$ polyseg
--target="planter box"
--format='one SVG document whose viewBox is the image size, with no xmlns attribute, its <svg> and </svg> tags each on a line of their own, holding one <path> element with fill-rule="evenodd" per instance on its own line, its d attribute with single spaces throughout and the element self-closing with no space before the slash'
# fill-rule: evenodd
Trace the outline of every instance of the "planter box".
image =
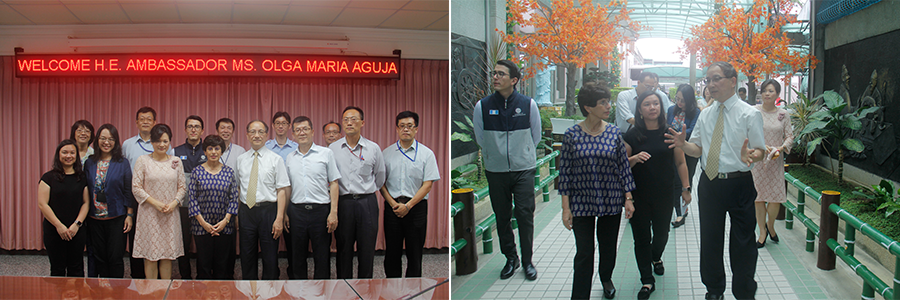
<svg viewBox="0 0 900 300">
<path fill-rule="evenodd" d="M 564 134 L 567 129 L 577 124 L 580 120 L 567 119 L 559 118 L 551 118 L 553 129 L 552 134 Z"/>
<path fill-rule="evenodd" d="M 888 270 L 894 270 L 896 257 L 877 242 L 871 239 L 857 230 L 855 243 L 857 252 L 862 251 L 866 253 Z M 811 199 L 807 194 L 805 201 L 805 205 L 804 214 L 816 223 L 820 223 L 821 206 L 815 199 Z M 788 200 L 796 205 L 797 201 L 798 189 L 791 184 L 787 184 L 787 188 Z M 847 226 L 845 221 L 839 219 L 838 229 L 839 233 L 837 241 L 844 246 L 844 235 Z M 800 222 L 794 219 L 794 230 L 801 230 L 805 231 L 806 227 Z M 831 171 L 820 166 L 810 164 L 823 171 L 830 173 Z M 862 186 L 856 181 L 844 179 L 849 183 Z"/>
</svg>

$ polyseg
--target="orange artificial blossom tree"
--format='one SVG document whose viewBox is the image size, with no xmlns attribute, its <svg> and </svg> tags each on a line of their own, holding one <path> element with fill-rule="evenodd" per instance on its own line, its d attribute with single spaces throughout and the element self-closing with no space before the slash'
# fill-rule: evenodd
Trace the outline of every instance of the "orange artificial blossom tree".
<svg viewBox="0 0 900 300">
<path fill-rule="evenodd" d="M 612 51 L 618 44 L 626 41 L 624 30 L 638 31 L 639 25 L 628 17 L 629 10 L 625 8 L 625 2 L 611 1 L 605 6 L 595 5 L 589 0 L 580 0 L 577 8 L 573 0 L 555 0 L 548 6 L 542 5 L 535 0 L 508 0 L 509 21 L 522 26 L 534 26 L 534 33 L 525 33 L 515 32 L 508 35 L 501 32 L 504 42 L 515 45 L 515 49 L 534 59 L 525 71 L 524 78 L 530 77 L 550 64 L 557 64 L 567 69 L 566 116 L 572 115 L 576 113 L 575 98 L 575 80 L 576 68 L 584 67 L 587 63 L 612 59 Z M 520 58 L 513 56 L 513 60 L 520 64 Z"/>
<path fill-rule="evenodd" d="M 785 69 L 796 70 L 808 67 L 814 68 L 818 61 L 813 55 L 789 51 L 790 39 L 781 32 L 781 26 L 796 21 L 796 17 L 787 13 L 796 5 L 790 0 L 755 0 L 749 8 L 738 7 L 734 4 L 728 5 L 722 0 L 716 0 L 717 12 L 703 24 L 690 28 L 693 36 L 685 41 L 685 47 L 681 49 L 683 57 L 696 53 L 705 60 L 706 65 L 719 61 L 730 62 L 738 72 L 741 72 L 748 77 L 748 102 L 755 104 L 756 85 L 754 80 L 763 79 L 767 75 L 775 75 L 776 71 Z"/>
</svg>

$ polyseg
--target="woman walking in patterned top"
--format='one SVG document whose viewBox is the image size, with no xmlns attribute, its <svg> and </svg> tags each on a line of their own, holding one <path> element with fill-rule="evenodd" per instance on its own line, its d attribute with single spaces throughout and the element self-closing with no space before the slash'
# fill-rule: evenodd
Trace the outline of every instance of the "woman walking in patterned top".
<svg viewBox="0 0 900 300">
<path fill-rule="evenodd" d="M 596 235 L 599 246 L 598 270 L 606 299 L 614 298 L 616 290 L 611 280 L 616 258 L 616 245 L 623 206 L 625 210 L 625 218 L 631 218 L 634 210 L 630 191 L 635 188 L 624 143 L 620 137 L 620 132 L 617 126 L 602 121 L 609 117 L 611 95 L 608 89 L 586 84 L 577 95 L 580 109 L 586 120 L 567 129 L 562 142 L 559 170 L 559 193 L 562 197 L 562 224 L 569 230 L 574 230 L 577 251 L 574 260 L 574 278 L 572 292 L 572 299 L 589 299 L 593 277 L 594 228 L 596 223 Z"/>
<path fill-rule="evenodd" d="M 233 279 L 228 277 L 228 251 L 215 251 L 219 249 L 234 249 L 234 225 L 230 220 L 238 213 L 239 197 L 239 191 L 234 174 L 234 170 L 219 161 L 223 150 L 227 146 L 222 138 L 217 135 L 210 135 L 204 139 L 202 145 L 207 161 L 194 169 L 188 186 L 189 196 L 189 214 L 191 218 L 191 232 L 194 236 L 197 250 L 197 279 Z"/>
<path fill-rule="evenodd" d="M 157 124 L 151 129 L 150 134 L 154 152 L 139 157 L 134 167 L 133 182 L 132 186 L 135 198 L 139 204 L 140 217 L 136 222 L 133 258 L 144 258 L 145 275 L 147 279 L 156 279 L 158 274 L 161 279 L 170 279 L 172 274 L 171 267 L 172 260 L 184 254 L 181 232 L 180 217 L 177 213 L 173 213 L 177 208 L 186 191 L 185 178 L 180 159 L 165 153 L 169 148 L 171 136 L 171 129 L 166 124 Z"/>
<path fill-rule="evenodd" d="M 768 154 L 766 159 L 754 165 L 751 170 L 758 195 L 755 204 L 757 224 L 759 229 L 759 237 L 757 241 L 757 248 L 765 247 L 766 235 L 776 244 L 779 240 L 774 230 L 774 222 L 780 207 L 786 200 L 786 192 L 783 187 L 784 177 L 784 169 L 783 154 L 790 151 L 793 139 L 792 129 L 788 112 L 782 108 L 776 107 L 775 102 L 781 90 L 780 84 L 771 78 L 761 83 L 761 92 L 763 104 L 754 106 L 762 112 L 763 120 L 763 127 Z"/>
<path fill-rule="evenodd" d="M 117 129 L 111 124 L 104 124 L 98 129 L 97 137 L 94 141 L 94 147 L 98 152 L 90 156 L 86 162 L 85 167 L 91 199 L 88 223 L 89 243 L 92 249 L 96 272 L 99 277 L 116 278 L 124 278 L 124 262 L 122 258 L 125 252 L 126 233 L 133 229 L 135 200 L 132 190 L 132 170 L 129 162 L 123 155 Z"/>
<path fill-rule="evenodd" d="M 635 126 L 623 136 L 633 171 L 635 186 L 633 193 L 635 198 L 635 214 L 631 221 L 635 256 L 643 285 L 638 294 L 638 299 L 647 299 L 655 289 L 655 279 L 653 274 L 664 275 L 664 269 L 661 257 L 667 243 L 672 210 L 673 191 L 672 187 L 676 178 L 680 178 L 681 196 L 686 204 L 691 203 L 690 185 L 683 151 L 677 148 L 671 149 L 665 142 L 664 134 L 668 128 L 665 114 L 661 111 L 663 106 L 659 97 L 653 93 L 645 93 L 638 96 L 635 112 Z"/>
</svg>

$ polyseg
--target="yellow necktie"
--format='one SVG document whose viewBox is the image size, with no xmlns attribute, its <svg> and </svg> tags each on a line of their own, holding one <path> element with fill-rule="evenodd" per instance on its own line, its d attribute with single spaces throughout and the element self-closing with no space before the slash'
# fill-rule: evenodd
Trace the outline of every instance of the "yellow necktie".
<svg viewBox="0 0 900 300">
<path fill-rule="evenodd" d="M 711 144 L 708 153 L 707 162 L 705 172 L 710 181 L 716 177 L 718 173 L 720 151 L 722 142 L 724 125 L 724 104 L 720 103 L 718 117 L 712 138 Z"/>
<path fill-rule="evenodd" d="M 256 197 L 258 177 L 259 153 L 255 151 L 253 155 L 254 157 L 253 164 L 251 169 L 249 186 L 247 193 L 247 205 L 251 208 L 255 207 L 256 201 Z"/>
</svg>

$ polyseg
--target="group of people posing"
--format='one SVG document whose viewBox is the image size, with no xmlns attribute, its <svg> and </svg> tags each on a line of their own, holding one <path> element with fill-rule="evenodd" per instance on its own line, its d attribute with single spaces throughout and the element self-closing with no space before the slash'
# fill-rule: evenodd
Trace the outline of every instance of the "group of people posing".
<svg viewBox="0 0 900 300">
<path fill-rule="evenodd" d="M 733 293 L 736 299 L 753 299 L 757 288 L 754 277 L 759 247 L 763 247 L 767 237 L 778 242 L 773 225 L 780 205 L 786 199 L 783 187 L 783 153 L 789 152 L 793 138 L 788 113 L 774 104 L 781 90 L 777 80 L 767 80 L 761 84 L 762 105 L 751 106 L 736 96 L 737 72 L 728 62 L 716 62 L 710 66 L 704 79 L 707 105 L 695 98 L 694 88 L 687 84 L 677 87 L 674 103 L 657 88 L 659 78 L 652 72 L 641 73 L 637 89 L 620 92 L 616 100 L 616 125 L 603 121 L 610 117 L 612 96 L 608 88 L 587 84 L 577 94 L 578 105 L 585 120 L 567 129 L 562 138 L 558 189 L 562 199 L 562 224 L 573 231 L 576 243 L 572 299 L 589 299 L 593 280 L 595 235 L 599 251 L 598 271 L 605 298 L 615 298 L 616 289 L 611 279 L 615 265 L 619 227 L 623 217 L 630 221 L 641 284 L 637 299 L 649 299 L 656 288 L 654 274 L 661 277 L 665 272 L 662 258 L 670 228 L 684 225 L 691 194 L 695 167 L 700 171 L 698 192 L 700 220 L 700 273 L 707 290 L 706 299 L 722 299 L 726 284 L 723 258 L 726 212 L 730 217 L 730 248 Z M 501 249 L 508 261 L 500 273 L 501 279 L 510 278 L 520 265 L 524 265 L 526 279 L 535 280 L 538 272 L 532 260 L 534 196 L 531 183 L 535 170 L 533 147 L 508 147 L 524 140 L 538 142 L 541 127 L 536 102 L 514 90 L 521 73 L 510 61 L 499 61 L 492 72 L 495 93 L 479 101 L 474 114 L 477 141 L 482 147 Z M 518 222 L 522 257 L 520 264 L 510 223 L 512 212 Z M 759 238 L 754 234 L 755 224 L 759 229 Z M 677 218 L 672 222 L 673 205 Z M 515 195 L 513 211 L 510 195 Z"/>
<path fill-rule="evenodd" d="M 267 141 L 270 125 L 257 119 L 246 125 L 250 150 L 233 143 L 235 123 L 227 117 L 215 122 L 216 134 L 204 136 L 204 120 L 195 114 L 185 118 L 185 144 L 172 148 L 173 132 L 167 124 L 157 124 L 157 112 L 148 106 L 137 110 L 135 123 L 140 134 L 121 142 L 118 131 L 113 124 L 103 124 L 96 132 L 90 122 L 81 119 L 72 126 L 70 138 L 62 141 L 54 152 L 53 169 L 42 175 L 39 185 L 39 207 L 43 214 L 43 238 L 51 266 L 51 276 L 84 276 L 83 249 L 88 246 L 88 277 L 123 278 L 126 239 L 131 246 L 131 278 L 172 278 L 172 262 L 177 259 L 182 279 L 194 279 L 188 255 L 192 239 L 196 249 L 196 279 L 234 279 L 236 243 L 240 251 L 241 280 L 259 279 L 258 258 L 262 258 L 262 280 L 277 280 L 280 273 L 277 260 L 279 240 L 283 236 L 288 254 L 288 278 L 309 279 L 307 259 L 311 248 L 314 265 L 313 279 L 332 279 L 330 257 L 333 232 L 336 246 L 336 279 L 353 278 L 353 255 L 358 257 L 357 278 L 373 278 L 375 246 L 379 225 L 385 229 L 385 277 L 403 277 L 402 258 L 405 249 L 407 260 L 406 277 L 422 277 L 422 258 L 427 225 L 427 198 L 434 181 L 440 178 L 434 153 L 415 139 L 420 119 L 417 113 L 405 110 L 395 117 L 398 141 L 384 148 L 360 135 L 365 122 L 362 109 L 350 105 L 343 110 L 341 123 L 330 122 L 322 127 L 327 146 L 315 145 L 313 120 L 303 115 L 292 119 L 287 112 L 277 112 L 270 121 L 275 137 Z M 380 211 L 375 193 L 380 193 L 385 201 L 383 225 L 378 222 Z"/>
</svg>

